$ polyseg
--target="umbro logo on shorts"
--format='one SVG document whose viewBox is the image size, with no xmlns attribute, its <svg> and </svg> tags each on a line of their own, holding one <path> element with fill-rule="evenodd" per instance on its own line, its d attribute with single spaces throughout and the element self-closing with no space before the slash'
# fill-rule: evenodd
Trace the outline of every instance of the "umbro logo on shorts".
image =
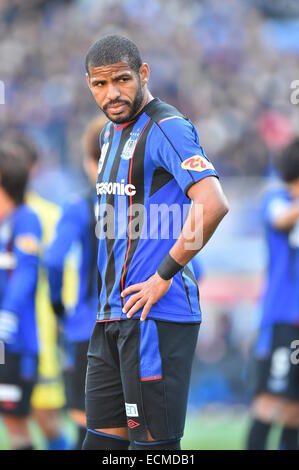
<svg viewBox="0 0 299 470">
<path fill-rule="evenodd" d="M 128 427 L 131 429 L 133 429 L 141 425 L 139 424 L 141 423 L 137 423 L 136 421 L 130 419 L 127 423 L 128 423 Z"/>
</svg>

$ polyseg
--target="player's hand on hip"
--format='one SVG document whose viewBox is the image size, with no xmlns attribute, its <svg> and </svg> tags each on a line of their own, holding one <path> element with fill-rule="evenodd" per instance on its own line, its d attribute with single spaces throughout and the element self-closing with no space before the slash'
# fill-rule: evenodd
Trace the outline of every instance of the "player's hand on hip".
<svg viewBox="0 0 299 470">
<path fill-rule="evenodd" d="M 125 304 L 123 309 L 123 313 L 126 313 L 128 318 L 130 318 L 139 310 L 143 307 L 140 319 L 141 321 L 145 320 L 151 308 L 162 296 L 166 294 L 172 283 L 172 279 L 168 280 L 162 279 L 157 272 L 146 281 L 141 283 L 132 285 L 125 289 L 121 294 L 123 298 L 129 295 L 135 293 L 130 298 Z"/>
</svg>

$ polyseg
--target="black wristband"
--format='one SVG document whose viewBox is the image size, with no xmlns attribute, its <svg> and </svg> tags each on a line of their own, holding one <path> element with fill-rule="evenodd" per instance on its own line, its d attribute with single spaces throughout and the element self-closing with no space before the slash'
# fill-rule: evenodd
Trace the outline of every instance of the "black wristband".
<svg viewBox="0 0 299 470">
<path fill-rule="evenodd" d="M 161 278 L 165 280 L 169 280 L 178 272 L 182 269 L 183 269 L 183 266 L 182 266 L 175 261 L 170 255 L 171 254 L 167 254 L 167 255 L 163 260 L 157 270 L 158 273 Z"/>
</svg>

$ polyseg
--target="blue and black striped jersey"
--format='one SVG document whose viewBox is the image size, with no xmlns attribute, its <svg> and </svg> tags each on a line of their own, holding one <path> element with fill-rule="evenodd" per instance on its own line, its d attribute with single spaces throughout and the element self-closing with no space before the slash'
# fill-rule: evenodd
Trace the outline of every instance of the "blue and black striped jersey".
<svg viewBox="0 0 299 470">
<path fill-rule="evenodd" d="M 127 318 L 121 311 L 127 299 L 122 299 L 120 293 L 124 288 L 136 283 L 142 282 L 154 274 L 163 259 L 178 238 L 191 203 L 187 195 L 188 189 L 195 183 L 207 177 L 217 177 L 216 171 L 207 158 L 200 144 L 196 130 L 192 123 L 175 108 L 156 98 L 144 107 L 142 112 L 132 121 L 119 126 L 109 122 L 103 130 L 100 139 L 101 149 L 97 185 L 99 207 L 97 229 L 97 235 L 99 239 L 98 264 L 99 291 L 98 321 L 108 321 Z M 201 322 L 198 288 L 191 261 L 181 271 L 175 275 L 170 290 L 151 309 L 148 318 L 179 322 Z M 133 316 L 139 318 L 141 310 Z"/>
</svg>

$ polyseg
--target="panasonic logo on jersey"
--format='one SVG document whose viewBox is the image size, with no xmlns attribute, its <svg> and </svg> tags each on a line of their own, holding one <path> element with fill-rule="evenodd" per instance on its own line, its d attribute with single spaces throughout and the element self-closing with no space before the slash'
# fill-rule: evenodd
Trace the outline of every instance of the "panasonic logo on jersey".
<svg viewBox="0 0 299 470">
<path fill-rule="evenodd" d="M 119 195 L 134 196 L 136 193 L 136 187 L 132 184 L 125 184 L 125 180 L 123 178 L 120 183 L 118 182 L 107 182 L 97 183 L 96 187 L 97 191 L 97 195 L 110 194 Z"/>
</svg>

